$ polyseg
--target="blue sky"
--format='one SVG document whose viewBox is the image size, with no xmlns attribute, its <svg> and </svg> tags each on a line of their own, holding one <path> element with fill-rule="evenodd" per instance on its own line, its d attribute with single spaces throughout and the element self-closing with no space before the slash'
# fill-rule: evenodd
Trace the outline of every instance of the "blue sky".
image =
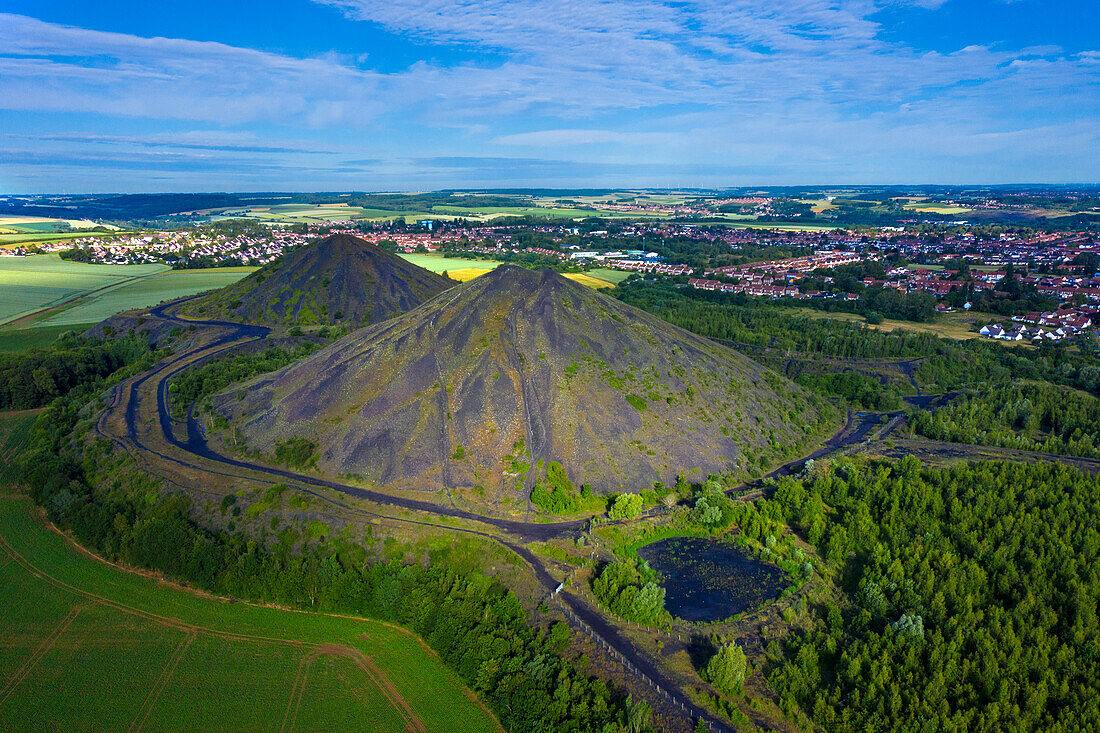
<svg viewBox="0 0 1100 733">
<path fill-rule="evenodd" d="M 892 183 L 1094 182 L 1100 180 L 1100 4 L 1092 0 L 272 0 L 261 3 L 112 0 L 0 0 L 0 192 L 350 190 L 429 190 L 444 187 L 582 186 L 607 187 Z"/>
</svg>

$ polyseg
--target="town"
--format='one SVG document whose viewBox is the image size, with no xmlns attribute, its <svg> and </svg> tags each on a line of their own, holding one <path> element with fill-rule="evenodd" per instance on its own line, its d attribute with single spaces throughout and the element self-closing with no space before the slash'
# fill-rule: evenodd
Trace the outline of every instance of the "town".
<svg viewBox="0 0 1100 733">
<path fill-rule="evenodd" d="M 1044 299 L 1045 309 L 1006 314 L 1015 326 L 992 322 L 975 327 L 981 336 L 1004 341 L 1055 342 L 1072 338 L 1100 319 L 1100 244 L 1091 232 L 996 234 L 969 227 L 920 231 L 888 227 L 818 231 L 740 228 L 664 222 L 467 223 L 425 219 L 409 223 L 345 221 L 289 226 L 252 226 L 236 232 L 232 227 L 208 225 L 126 232 L 41 243 L 32 251 L 56 251 L 85 262 L 119 264 L 162 262 L 181 269 L 267 264 L 289 251 L 332 233 L 349 232 L 396 252 L 501 260 L 529 257 L 565 270 L 582 271 L 595 267 L 634 273 L 647 278 L 667 278 L 692 289 L 760 298 L 806 301 L 832 300 L 856 303 L 864 296 L 886 290 L 906 295 L 926 294 L 935 300 L 936 313 L 971 309 L 976 298 L 1007 298 L 1006 282 Z M 701 249 L 728 253 L 731 258 L 748 260 L 739 264 L 708 267 L 702 258 L 687 255 Z M 768 259 L 767 252 L 788 251 L 798 256 Z M 17 257 L 33 250 L 13 247 L 3 254 Z M 856 275 L 869 268 L 878 276 Z"/>
</svg>

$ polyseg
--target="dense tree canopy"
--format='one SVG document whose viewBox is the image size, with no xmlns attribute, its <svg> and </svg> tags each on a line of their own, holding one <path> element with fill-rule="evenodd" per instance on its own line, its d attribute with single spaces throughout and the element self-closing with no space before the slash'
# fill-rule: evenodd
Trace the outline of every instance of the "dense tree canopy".
<svg viewBox="0 0 1100 733">
<path fill-rule="evenodd" d="M 0 355 L 0 409 L 28 409 L 41 407 L 78 386 L 99 382 L 122 367 L 136 362 L 152 351 L 144 336 L 131 334 L 111 339 L 85 339 L 70 335 L 62 337 L 56 345 L 49 349 L 34 349 L 26 353 Z"/>
<path fill-rule="evenodd" d="M 915 432 L 936 440 L 978 444 L 1092 458 L 1100 457 L 1100 399 L 1041 382 L 989 386 L 968 394 L 935 412 L 919 412 L 912 418 Z"/>
<path fill-rule="evenodd" d="M 1100 590 L 1100 537 L 1095 520 L 1100 504 L 1100 479 L 1057 464 L 980 463 L 939 470 L 924 469 L 910 456 L 896 463 L 845 461 L 807 481 L 782 480 L 773 497 L 755 508 L 764 522 L 790 521 L 815 544 L 841 579 L 848 601 L 821 606 L 810 629 L 791 638 L 785 648 L 771 647 L 774 663 L 770 679 L 786 711 L 800 710 L 827 731 L 945 730 L 950 731 L 1085 731 L 1100 726 L 1100 628 L 1096 608 Z"/>
</svg>

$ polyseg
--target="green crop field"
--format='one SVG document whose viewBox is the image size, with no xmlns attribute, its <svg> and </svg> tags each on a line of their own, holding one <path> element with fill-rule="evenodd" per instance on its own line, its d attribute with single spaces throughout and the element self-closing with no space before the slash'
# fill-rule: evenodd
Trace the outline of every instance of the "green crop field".
<svg viewBox="0 0 1100 733">
<path fill-rule="evenodd" d="M 164 265 L 97 265 L 65 261 L 55 254 L 0 258 L 0 324 L 13 320 L 49 307 L 57 306 L 97 290 L 124 284 L 140 277 L 149 276 L 169 269 Z"/>
<path fill-rule="evenodd" d="M 594 268 L 586 272 L 587 275 L 607 282 L 616 285 L 624 280 L 632 274 L 631 272 L 606 268 Z"/>
<path fill-rule="evenodd" d="M 466 269 L 480 269 L 488 271 L 494 269 L 503 263 L 491 260 L 456 258 L 450 258 L 439 255 L 397 253 L 400 257 L 418 266 L 436 273 Z"/>
<path fill-rule="evenodd" d="M 257 268 L 235 267 L 211 269 L 171 271 L 130 281 L 120 286 L 100 291 L 75 302 L 72 306 L 51 314 L 39 321 L 38 326 L 72 326 L 78 324 L 97 323 L 122 311 L 153 306 L 163 301 L 184 297 L 212 289 L 220 288 L 238 281 Z"/>
<path fill-rule="evenodd" d="M 38 232 L 31 232 L 19 231 L 10 225 L 0 227 L 8 233 L 0 233 L 0 246 L 8 245 L 10 246 L 42 242 L 50 242 L 87 237 L 111 236 L 115 232 L 84 232 L 78 231 L 62 233 Z"/>
<path fill-rule="evenodd" d="M 0 668 L 0 730 L 235 730 L 323 730 L 356 729 L 376 731 L 495 731 L 500 727 L 451 672 L 417 639 L 399 628 L 367 620 L 290 611 L 205 596 L 103 563 L 84 554 L 42 524 L 26 497 L 0 496 Z"/>
<path fill-rule="evenodd" d="M 0 488 L 14 480 L 15 466 L 15 460 L 19 453 L 26 448 L 29 438 L 30 430 L 42 409 L 18 411 L 0 411 Z"/>
</svg>

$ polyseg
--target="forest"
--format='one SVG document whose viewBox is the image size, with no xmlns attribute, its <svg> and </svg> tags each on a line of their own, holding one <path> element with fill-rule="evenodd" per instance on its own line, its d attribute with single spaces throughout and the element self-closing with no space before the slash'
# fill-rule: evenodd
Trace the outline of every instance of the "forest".
<svg viewBox="0 0 1100 733">
<path fill-rule="evenodd" d="M 933 412 L 919 411 L 911 418 L 914 432 L 935 440 L 974 444 L 1091 458 L 1100 458 L 1100 400 L 1092 396 L 1042 383 L 1016 383 L 987 386 L 966 394 Z"/>
<path fill-rule="evenodd" d="M 787 524 L 816 547 L 845 594 L 837 602 L 825 601 L 813 610 L 808 622 L 784 641 L 769 643 L 769 680 L 786 712 L 830 731 L 1081 731 L 1094 729 L 1100 717 L 1100 636 L 1096 605 L 1100 584 L 1100 536 L 1093 521 L 1100 504 L 1100 479 L 1056 463 L 1029 464 L 987 462 L 928 470 L 911 456 L 892 463 L 864 459 L 817 463 L 802 480 L 781 479 L 771 499 L 758 501 L 743 522 L 759 532 L 780 531 Z"/>
<path fill-rule="evenodd" d="M 795 382 L 809 389 L 825 395 L 842 397 L 850 406 L 877 411 L 892 411 L 901 409 L 904 405 L 901 394 L 895 387 L 883 385 L 877 380 L 855 372 L 833 372 L 825 374 L 805 374 L 798 377 Z"/>
</svg>

